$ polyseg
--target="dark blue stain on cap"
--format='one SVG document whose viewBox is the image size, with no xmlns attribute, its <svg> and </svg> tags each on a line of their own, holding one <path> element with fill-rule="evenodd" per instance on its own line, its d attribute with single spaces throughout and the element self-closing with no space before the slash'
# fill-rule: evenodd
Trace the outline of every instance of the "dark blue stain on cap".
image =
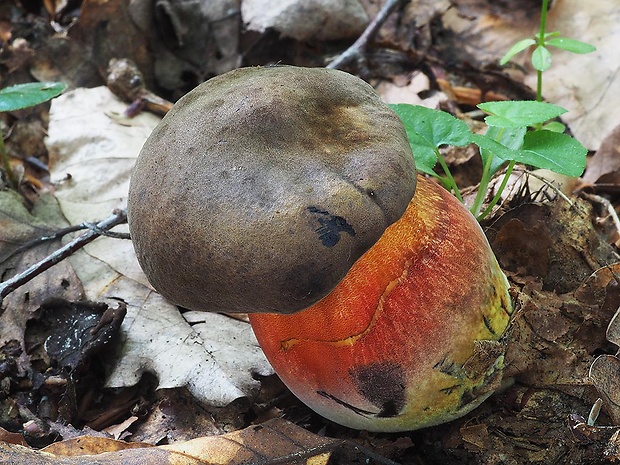
<svg viewBox="0 0 620 465">
<path fill-rule="evenodd" d="M 317 219 L 320 226 L 315 229 L 324 247 L 333 247 L 339 242 L 341 233 L 346 233 L 352 236 L 356 234 L 354 229 L 343 217 L 332 214 L 325 210 L 322 210 L 316 207 L 308 207 L 307 209 L 309 212 L 317 215 Z"/>
</svg>

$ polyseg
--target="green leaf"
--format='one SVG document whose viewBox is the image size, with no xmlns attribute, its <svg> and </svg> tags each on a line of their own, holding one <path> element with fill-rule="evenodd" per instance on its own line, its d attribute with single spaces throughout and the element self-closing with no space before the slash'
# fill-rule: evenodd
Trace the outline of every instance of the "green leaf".
<svg viewBox="0 0 620 465">
<path fill-rule="evenodd" d="M 574 53 L 580 54 L 584 54 L 592 52 L 596 50 L 596 47 L 584 42 L 564 37 L 556 37 L 550 39 L 546 41 L 546 45 L 554 46 L 554 47 Z"/>
<path fill-rule="evenodd" d="M 543 125 L 542 129 L 544 129 L 550 131 L 559 133 L 563 133 L 566 129 L 565 125 L 561 123 L 556 121 L 553 121 Z"/>
<path fill-rule="evenodd" d="M 482 160 L 485 166 L 490 156 L 493 155 L 490 166 L 489 172 L 489 176 L 493 175 L 506 161 L 513 160 L 514 152 L 521 148 L 526 131 L 526 127 L 514 128 L 502 128 L 489 126 L 486 131 L 485 135 L 472 135 L 472 142 L 479 146 Z"/>
<path fill-rule="evenodd" d="M 543 168 L 551 170 L 557 173 L 575 177 L 581 176 L 585 168 L 586 162 L 587 149 L 580 144 L 577 140 L 567 135 L 545 130 L 539 130 L 526 133 L 523 145 L 522 150 L 515 152 L 514 160 L 524 164 L 531 165 L 538 168 Z"/>
<path fill-rule="evenodd" d="M 4 112 L 17 110 L 29 107 L 43 103 L 61 94 L 66 89 L 66 85 L 62 83 L 50 82 L 37 82 L 33 83 L 20 84 L 4 88 L 0 90 L 0 112 Z"/>
<path fill-rule="evenodd" d="M 504 65 L 512 58 L 519 53 L 523 51 L 529 47 L 535 44 L 536 42 L 535 40 L 530 38 L 531 39 L 524 39 L 515 43 L 501 59 L 500 61 L 500 65 Z"/>
<path fill-rule="evenodd" d="M 430 109 L 425 107 L 406 104 L 393 104 L 389 106 L 398 114 L 404 125 L 414 156 L 417 169 L 428 174 L 434 174 L 433 169 L 437 161 L 435 150 L 442 145 L 464 146 L 469 144 L 471 133 L 467 125 L 446 112 Z"/>
<path fill-rule="evenodd" d="M 545 33 L 543 37 L 546 39 L 550 37 L 560 36 L 560 32 L 558 31 L 554 31 L 552 32 Z M 539 37 L 539 34 L 535 35 L 538 37 Z"/>
<path fill-rule="evenodd" d="M 485 122 L 490 126 L 496 126 L 506 128 L 514 128 L 531 126 L 542 123 L 567 112 L 567 110 L 559 106 L 544 102 L 530 101 L 498 101 L 479 104 L 477 107 L 491 115 L 485 118 Z"/>
<path fill-rule="evenodd" d="M 539 45 L 534 51 L 532 55 L 532 64 L 535 69 L 542 72 L 545 71 L 551 67 L 552 59 L 551 54 L 545 46 Z"/>
</svg>

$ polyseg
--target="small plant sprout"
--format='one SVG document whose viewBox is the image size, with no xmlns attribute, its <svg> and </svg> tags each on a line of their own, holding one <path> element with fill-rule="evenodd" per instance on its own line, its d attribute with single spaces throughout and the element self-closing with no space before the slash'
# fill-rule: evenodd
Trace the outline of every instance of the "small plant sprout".
<svg viewBox="0 0 620 465">
<path fill-rule="evenodd" d="M 545 129 L 526 131 L 528 127 L 544 122 L 566 112 L 563 108 L 549 103 L 530 101 L 502 101 L 479 104 L 479 108 L 489 114 L 484 120 L 488 126 L 485 134 L 473 134 L 465 123 L 445 112 L 406 104 L 390 105 L 404 123 L 416 161 L 416 166 L 419 171 L 437 178 L 462 201 L 462 196 L 447 165 L 439 151 L 441 145 L 450 145 L 461 147 L 473 143 L 479 147 L 483 165 L 483 171 L 478 192 L 470 211 L 480 220 L 487 216 L 500 199 L 501 194 L 516 163 L 548 169 L 557 173 L 575 177 L 580 176 L 585 168 L 587 150 L 577 141 L 568 135 Z M 488 186 L 493 175 L 506 164 L 506 170 L 498 191 L 485 210 L 481 211 Z M 443 176 L 433 170 L 438 162 L 442 166 Z"/>
<path fill-rule="evenodd" d="M 580 41 L 565 37 L 560 36 L 558 31 L 546 33 L 546 25 L 548 6 L 549 0 L 543 0 L 541 8 L 541 13 L 540 28 L 538 34 L 533 38 L 524 39 L 514 44 L 504 56 L 500 60 L 500 65 L 505 65 L 512 58 L 519 53 L 531 47 L 535 46 L 531 59 L 532 64 L 537 73 L 537 101 L 542 101 L 542 73 L 551 67 L 552 61 L 552 56 L 548 46 L 579 54 L 584 54 L 592 52 L 596 50 L 594 46 Z"/>
<path fill-rule="evenodd" d="M 416 161 L 416 166 L 419 171 L 435 177 L 462 202 L 462 196 L 439 150 L 442 145 L 465 146 L 472 143 L 479 147 L 483 166 L 483 171 L 477 195 L 470 209 L 479 221 L 490 213 L 499 200 L 515 164 L 519 163 L 537 168 L 545 168 L 557 173 L 575 177 L 581 176 L 585 168 L 587 151 L 578 141 L 563 133 L 565 129 L 563 124 L 552 120 L 568 111 L 564 108 L 542 101 L 542 73 L 551 66 L 551 55 L 547 45 L 576 53 L 588 53 L 595 50 L 593 46 L 579 41 L 560 36 L 558 32 L 546 33 L 546 24 L 548 0 L 543 0 L 539 33 L 533 38 L 525 39 L 516 43 L 501 60 L 502 65 L 517 54 L 532 46 L 536 46 L 532 56 L 532 63 L 537 72 L 537 101 L 502 101 L 481 103 L 477 107 L 489 115 L 484 119 L 487 126 L 486 134 L 473 134 L 465 123 L 445 112 L 406 104 L 391 105 L 392 109 L 400 116 L 405 126 Z M 496 194 L 482 212 L 482 207 L 491 177 L 505 165 L 506 170 Z M 439 162 L 444 174 L 437 174 L 434 169 Z"/>
<path fill-rule="evenodd" d="M 50 82 L 35 82 L 11 86 L 0 90 L 0 112 L 5 112 L 14 111 L 30 107 L 46 102 L 59 95 L 66 89 L 66 85 L 62 83 Z M 0 137 L 0 156 L 8 180 L 13 188 L 17 188 L 17 182 L 10 166 L 9 160 L 4 143 L 3 137 Z"/>
</svg>

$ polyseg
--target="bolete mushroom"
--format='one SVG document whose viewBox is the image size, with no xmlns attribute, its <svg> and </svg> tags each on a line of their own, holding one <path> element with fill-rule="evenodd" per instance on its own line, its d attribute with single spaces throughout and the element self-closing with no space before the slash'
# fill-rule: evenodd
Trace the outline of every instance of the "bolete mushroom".
<svg viewBox="0 0 620 465">
<path fill-rule="evenodd" d="M 128 208 L 130 230 L 140 263 L 153 286 L 172 302 L 194 310 L 248 312 L 256 336 L 273 367 L 291 391 L 321 415 L 347 426 L 378 431 L 410 430 L 444 422 L 465 414 L 488 396 L 499 383 L 503 359 L 502 338 L 512 311 L 508 284 L 478 223 L 454 197 L 427 178 L 416 178 L 408 139 L 399 119 L 364 81 L 337 70 L 282 67 L 239 69 L 207 81 L 181 99 L 156 128 L 142 149 L 131 181 Z"/>
<path fill-rule="evenodd" d="M 292 315 L 250 314 L 250 321 L 261 347 L 278 375 L 294 394 L 319 414 L 348 427 L 377 431 L 405 431 L 438 424 L 462 416 L 477 406 L 492 393 L 500 381 L 504 350 L 499 340 L 506 330 L 512 309 L 508 283 L 478 223 L 465 207 L 439 185 L 419 177 L 415 196 L 402 218 L 388 228 L 378 242 L 356 262 L 345 277 L 328 296 L 308 309 Z"/>
<path fill-rule="evenodd" d="M 325 297 L 346 274 L 355 261 L 377 241 L 387 227 L 401 217 L 415 191 L 416 178 L 412 153 L 402 123 L 365 81 L 338 70 L 276 66 L 238 69 L 207 81 L 181 98 L 148 138 L 137 160 L 129 189 L 128 223 L 138 259 L 151 284 L 168 300 L 190 309 L 207 311 L 292 313 L 306 308 Z"/>
</svg>

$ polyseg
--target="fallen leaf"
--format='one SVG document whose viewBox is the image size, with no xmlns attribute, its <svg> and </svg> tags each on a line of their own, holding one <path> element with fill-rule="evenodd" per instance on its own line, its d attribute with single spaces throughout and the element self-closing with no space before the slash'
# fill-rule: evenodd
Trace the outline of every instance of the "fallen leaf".
<svg viewBox="0 0 620 465">
<path fill-rule="evenodd" d="M 590 368 L 589 377 L 603 399 L 605 410 L 612 420 L 615 425 L 620 424 L 620 389 L 617 388 L 620 386 L 620 359 L 612 355 L 601 355 L 595 359 Z"/>
<path fill-rule="evenodd" d="M 267 9 L 263 0 L 243 0 L 241 7 L 242 18 L 248 29 L 261 32 L 271 28 L 277 31 L 284 37 L 290 37 L 302 41 L 311 39 L 316 40 L 333 40 L 359 36 L 368 23 L 368 16 L 358 0 L 346 0 L 342 1 L 328 0 L 309 2 L 302 0 L 272 0 Z"/>
<path fill-rule="evenodd" d="M 46 257 L 60 246 L 60 239 L 43 242 L 36 240 L 49 235 L 67 225 L 56 200 L 50 196 L 43 197 L 29 212 L 20 196 L 13 191 L 1 191 L 0 196 L 0 260 L 0 276 L 3 281 L 23 271 L 40 260 Z M 27 368 L 26 351 L 24 344 L 24 334 L 28 321 L 36 317 L 39 309 L 44 302 L 53 297 L 76 301 L 82 297 L 82 289 L 80 281 L 68 262 L 62 262 L 54 268 L 54 272 L 41 274 L 3 299 L 2 304 L 4 309 L 0 316 L 0 348 L 12 341 L 18 341 L 22 352 L 19 358 L 19 372 L 24 374 Z"/>
<path fill-rule="evenodd" d="M 583 179 L 588 182 L 592 183 L 601 182 L 605 182 L 602 177 L 613 175 L 617 175 L 620 170 L 620 125 L 617 125 L 611 132 L 606 135 L 597 151 L 588 162 L 587 168 L 584 174 Z"/>
<path fill-rule="evenodd" d="M 176 306 L 167 302 L 150 287 L 138 264 L 130 241 L 101 237 L 68 259 L 83 284 L 85 297 L 93 301 L 127 303 L 127 314 L 121 328 L 121 348 L 119 357 L 115 359 L 106 384 L 109 388 L 135 385 L 146 372 L 156 374 L 160 388 L 186 387 L 201 402 L 216 406 L 224 406 L 238 398 L 257 394 L 260 384 L 252 373 L 271 374 L 272 370 L 261 351 L 248 323 L 209 313 L 204 314 L 204 328 L 210 328 L 210 333 L 199 324 L 195 329 L 183 318 Z M 105 87 L 70 92 L 53 101 L 50 113 L 49 136 L 46 142 L 51 155 L 50 172 L 59 185 L 56 195 L 63 213 L 72 224 L 99 220 L 109 215 L 112 209 L 125 207 L 131 170 L 143 143 L 159 120 L 155 115 L 141 113 L 128 124 L 112 116 L 122 114 L 126 106 Z M 215 335 L 229 334 L 216 341 Z"/>
<path fill-rule="evenodd" d="M 155 447 L 142 443 L 129 443 L 103 438 L 82 437 L 55 443 L 39 451 L 15 444 L 0 443 L 0 463 L 31 463 L 39 465 L 77 465 L 87 463 L 97 464 L 156 465 L 172 464 L 183 465 L 202 465 L 206 464 L 241 465 L 285 463 L 289 465 L 319 465 L 327 463 L 332 452 L 340 445 L 341 441 L 316 435 L 284 420 L 276 419 L 265 423 L 220 436 L 203 437 L 172 445 Z"/>
</svg>

